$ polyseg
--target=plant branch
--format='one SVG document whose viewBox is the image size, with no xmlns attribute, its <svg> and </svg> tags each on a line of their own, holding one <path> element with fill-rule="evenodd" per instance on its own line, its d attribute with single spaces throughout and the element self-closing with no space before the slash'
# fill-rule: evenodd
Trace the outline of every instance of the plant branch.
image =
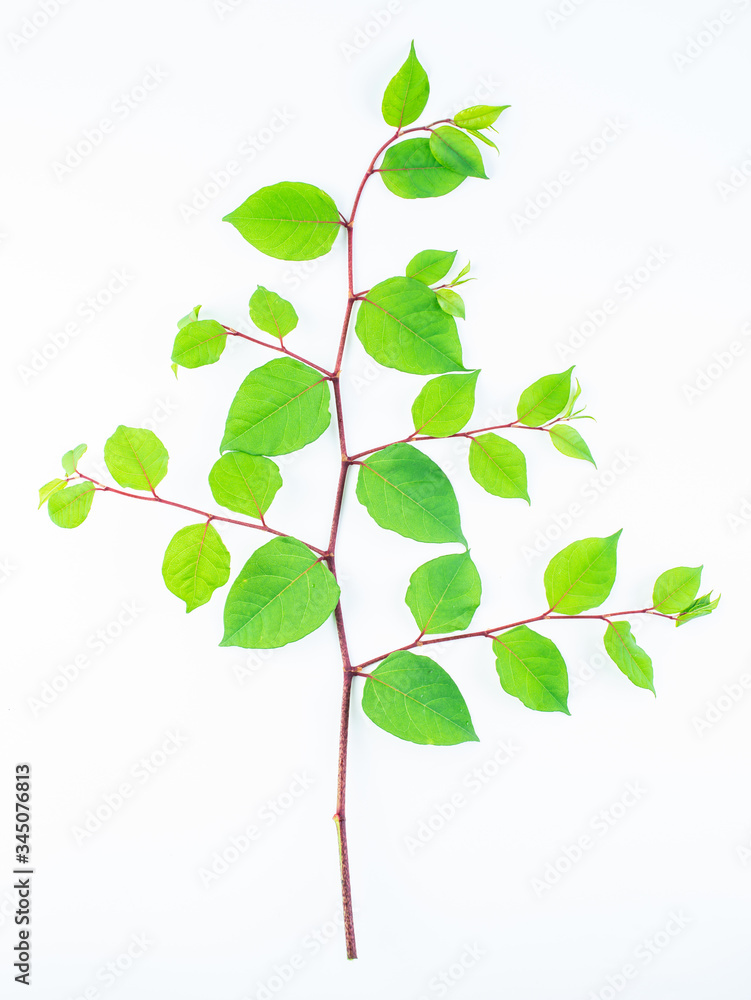
<svg viewBox="0 0 751 1000">
<path fill-rule="evenodd" d="M 586 614 L 572 615 L 556 614 L 550 609 L 542 614 L 499 626 L 486 629 L 428 639 L 419 638 L 413 642 L 367 660 L 353 667 L 354 673 L 359 674 L 367 667 L 382 660 L 396 652 L 407 651 L 421 646 L 471 638 L 496 638 L 495 634 L 520 626 L 542 621 L 585 620 L 601 620 L 609 623 L 611 618 L 645 614 L 649 614 L 675 621 L 677 616 L 665 614 L 657 611 L 652 607 L 639 609 L 598 614 Z"/>
<path fill-rule="evenodd" d="M 528 430 L 549 432 L 555 424 L 566 421 L 570 418 L 558 417 L 543 425 L 537 426 L 524 425 L 518 420 L 507 423 L 464 431 L 438 437 L 431 435 L 421 435 L 418 430 L 408 436 L 393 442 L 368 449 L 350 456 L 351 460 L 359 459 L 396 444 L 407 443 L 414 441 L 428 441 L 445 440 L 453 438 L 471 438 L 475 435 L 497 430 L 506 429 Z"/>
<path fill-rule="evenodd" d="M 358 187 L 348 220 L 341 219 L 347 233 L 347 299 L 333 372 L 318 369 L 329 376 L 333 385 L 341 460 L 326 560 L 332 573 L 336 577 L 335 556 L 337 539 L 347 475 L 353 463 L 347 452 L 340 380 L 342 363 L 354 305 L 365 293 L 355 294 L 353 259 L 355 219 L 364 189 L 369 179 L 376 171 L 376 161 L 396 139 L 409 132 L 430 130 L 437 122 L 429 126 L 416 127 L 406 130 L 398 129 L 375 153 Z M 338 759 L 337 804 L 334 819 L 337 828 L 347 957 L 352 960 L 357 957 L 346 828 L 346 779 L 352 680 L 355 670 L 352 665 L 348 649 L 341 600 L 334 609 L 343 669 L 343 680 Z"/>
<path fill-rule="evenodd" d="M 197 514 L 209 521 L 219 521 L 247 527 L 266 532 L 279 537 L 291 537 L 288 533 L 277 530 L 267 525 L 261 516 L 261 523 L 251 522 L 227 517 L 201 510 L 197 508 L 159 497 L 154 492 L 150 495 L 130 492 L 106 485 L 76 470 L 78 477 L 92 482 L 99 491 L 110 492 L 134 499 L 150 502 L 155 502 Z M 307 547 L 321 556 L 327 556 L 325 551 L 309 543 L 303 542 Z"/>
<path fill-rule="evenodd" d="M 228 335 L 236 336 L 285 355 L 300 361 L 305 364 L 319 371 L 329 379 L 333 378 L 333 373 L 309 360 L 295 353 L 288 350 L 284 345 L 282 337 L 280 345 L 273 344 L 253 337 L 236 330 L 224 324 L 220 324 L 226 331 Z"/>
</svg>

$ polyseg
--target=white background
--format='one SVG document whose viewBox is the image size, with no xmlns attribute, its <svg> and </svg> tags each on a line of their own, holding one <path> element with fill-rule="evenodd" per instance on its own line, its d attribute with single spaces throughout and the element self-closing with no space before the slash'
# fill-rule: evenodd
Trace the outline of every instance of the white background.
<svg viewBox="0 0 751 1000">
<path fill-rule="evenodd" d="M 377 23 L 374 4 L 191 0 L 108 4 L 71 0 L 46 20 L 31 1 L 3 5 L 2 242 L 4 338 L 3 747 L 0 896 L 3 996 L 24 992 L 13 980 L 11 785 L 15 761 L 30 760 L 34 775 L 33 997 L 203 1000 L 462 997 L 493 1000 L 747 997 L 751 812 L 748 797 L 749 643 L 746 625 L 751 482 L 747 458 L 749 218 L 751 139 L 747 110 L 751 6 L 702 0 L 561 3 L 547 2 L 401 2 Z M 260 186 L 285 179 L 321 185 L 346 213 L 370 156 L 389 134 L 379 115 L 382 91 L 414 40 L 432 85 L 428 122 L 477 102 L 513 105 L 499 123 L 500 157 L 486 155 L 490 181 L 468 181 L 446 198 L 411 203 L 392 197 L 376 177 L 366 188 L 357 234 L 356 287 L 387 278 L 423 247 L 456 248 L 479 280 L 466 286 L 465 363 L 482 369 L 474 427 L 512 418 L 518 393 L 538 376 L 574 365 L 595 423 L 582 424 L 599 469 L 560 456 L 541 434 L 516 435 L 528 458 L 532 506 L 488 496 L 472 481 L 455 441 L 425 446 L 452 476 L 484 590 L 478 628 L 544 611 L 542 575 L 548 557 L 573 539 L 624 529 L 610 611 L 647 605 L 655 576 L 671 566 L 704 564 L 704 588 L 724 593 L 716 614 L 680 629 L 651 618 L 638 638 L 654 659 L 657 697 L 633 687 L 603 656 L 597 624 L 549 625 L 571 668 L 571 716 L 532 713 L 501 691 L 490 651 L 472 640 L 434 650 L 462 688 L 482 742 L 451 748 L 414 747 L 379 731 L 353 706 L 348 823 L 360 961 L 347 964 L 340 931 L 334 809 L 340 670 L 333 622 L 296 645 L 261 655 L 218 647 L 224 591 L 189 617 L 160 580 L 163 548 L 189 515 L 100 494 L 84 527 L 60 531 L 35 506 L 36 487 L 60 474 L 59 455 L 84 440 L 90 448 L 81 468 L 97 474 L 104 442 L 118 424 L 154 426 L 172 456 L 163 496 L 211 509 L 207 479 L 234 389 L 265 352 L 233 340 L 218 365 L 173 377 L 168 365 L 176 320 L 200 301 L 206 316 L 241 326 L 257 282 L 291 298 L 301 318 L 288 346 L 330 365 L 344 304 L 344 240 L 299 278 L 288 264 L 260 256 L 220 219 Z M 345 610 L 354 658 L 363 659 L 412 639 L 415 628 L 402 597 L 413 568 L 449 548 L 416 544 L 378 529 L 348 490 L 340 541 Z M 344 390 L 353 452 L 410 433 L 409 407 L 423 379 L 375 369 L 353 336 L 345 357 Z M 323 545 L 338 465 L 334 430 L 281 467 L 286 482 L 269 515 L 272 523 Z M 260 837 L 226 872 L 206 887 L 199 874 L 253 824 Z M 71 170 L 54 167 L 105 117 L 115 128 Z M 534 889 L 567 848 L 588 834 L 592 845 L 548 890 Z M 124 784 L 134 792 L 91 836 L 75 830 Z M 417 850 L 409 845 L 442 805 L 461 792 L 457 814 Z M 574 350 L 560 350 L 608 297 L 619 309 Z M 238 527 L 222 531 L 237 571 L 260 539 Z M 310 787 L 271 823 L 267 803 L 286 793 L 298 774 Z M 563 169 L 573 178 L 555 199 L 544 193 Z M 500 743 L 516 749 L 501 769 L 489 764 Z M 239 169 L 221 191 L 212 185 L 234 159 Z M 126 271 L 125 289 L 106 295 L 113 271 Z M 477 793 L 465 782 L 477 767 L 489 778 Z M 618 819 L 629 782 L 643 791 Z M 614 141 L 598 142 L 609 119 L 620 123 Z M 172 755 L 158 752 L 173 732 L 182 743 Z M 205 206 L 186 220 L 186 208 L 205 190 Z M 140 102 L 143 78 L 162 81 Z M 654 247 L 666 262 L 644 271 Z M 580 146 L 598 154 L 582 169 Z M 617 291 L 636 273 L 633 295 Z M 614 821 L 601 835 L 601 810 Z"/>
</svg>

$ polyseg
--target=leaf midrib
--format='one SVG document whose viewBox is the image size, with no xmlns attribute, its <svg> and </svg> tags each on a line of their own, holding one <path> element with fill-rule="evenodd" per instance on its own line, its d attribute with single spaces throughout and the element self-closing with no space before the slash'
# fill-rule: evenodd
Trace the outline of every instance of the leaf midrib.
<svg viewBox="0 0 751 1000">
<path fill-rule="evenodd" d="M 520 422 L 524 423 L 526 417 L 536 409 L 540 407 L 544 401 L 548 399 L 556 390 L 560 385 L 567 373 L 570 377 L 570 370 L 561 374 L 559 381 L 554 384 L 551 389 L 527 410 L 521 415 L 518 414 L 518 418 Z"/>
<path fill-rule="evenodd" d="M 438 524 L 443 528 L 450 531 L 456 538 L 456 534 L 452 528 L 412 498 L 398 486 L 390 481 L 386 477 L 364 461 L 363 467 L 377 476 L 409 502 L 429 516 Z M 457 538 L 456 540 L 464 544 L 463 540 Z"/>
<path fill-rule="evenodd" d="M 547 692 L 550 697 L 560 706 L 568 712 L 567 705 L 559 700 L 558 696 L 544 684 L 542 680 L 533 673 L 521 656 L 512 649 L 499 637 L 496 640 L 508 653 L 512 657 L 522 666 L 528 675 L 532 677 L 543 690 Z"/>
<path fill-rule="evenodd" d="M 462 568 L 462 563 L 460 563 L 441 594 L 425 624 L 422 630 L 423 634 L 428 633 L 430 624 L 432 620 L 435 616 L 440 606 L 443 602 L 446 594 L 460 572 Z"/>
<path fill-rule="evenodd" d="M 472 438 L 473 444 L 476 444 L 498 471 L 502 477 L 506 479 L 517 493 L 519 499 L 528 499 L 528 492 L 521 493 L 517 484 L 509 475 L 498 463 L 493 456 L 480 442 L 479 438 Z M 498 440 L 505 440 L 500 438 Z"/>
<path fill-rule="evenodd" d="M 440 349 L 420 335 L 417 331 L 412 328 L 379 303 L 369 298 L 364 298 L 363 303 L 373 306 L 381 311 L 400 327 L 408 331 L 419 341 L 426 347 L 439 356 L 443 358 L 453 366 L 457 360 L 449 356 Z M 457 367 L 453 367 L 450 371 L 458 371 Z"/>
<path fill-rule="evenodd" d="M 440 405 L 438 409 L 418 428 L 416 428 L 416 433 L 422 433 L 429 424 L 437 419 L 437 417 L 441 414 L 457 395 L 458 395 L 465 389 L 466 383 L 454 390 L 448 399 Z M 458 377 L 462 377 L 460 373 Z M 466 424 L 466 420 L 462 425 Z"/>
<path fill-rule="evenodd" d="M 247 427 L 240 434 L 236 435 L 231 439 L 232 443 L 236 442 L 246 433 L 259 427 L 266 421 L 276 416 L 293 402 L 303 396 L 318 385 L 326 381 L 326 377 L 321 377 L 311 384 L 306 386 L 302 391 L 293 396 L 288 397 L 285 402 L 253 423 L 248 423 Z M 237 417 L 233 419 L 241 419 Z"/>
<path fill-rule="evenodd" d="M 558 606 L 565 597 L 569 596 L 574 586 L 595 566 L 596 562 L 608 553 L 613 544 L 617 544 L 617 538 L 614 542 L 609 539 L 609 544 L 601 550 L 598 554 L 582 571 L 580 575 L 571 581 L 569 586 L 552 606 L 549 610 L 552 611 Z"/>
<path fill-rule="evenodd" d="M 630 638 L 635 648 L 643 652 L 633 638 L 630 628 L 627 622 L 628 631 L 624 630 L 622 633 L 617 627 L 617 623 L 608 620 L 608 627 L 614 631 L 623 648 L 623 650 L 631 662 L 641 678 L 650 682 L 650 690 L 654 690 L 650 679 L 636 659 L 632 650 L 626 641 L 626 637 Z"/>
<path fill-rule="evenodd" d="M 246 619 L 243 625 L 226 638 L 233 638 L 237 635 L 260 615 L 272 604 L 276 601 L 291 587 L 301 579 L 315 566 L 321 561 L 316 558 L 305 570 L 292 580 L 254 613 L 250 618 Z M 307 603 L 305 611 L 307 612 L 310 602 Z"/>
<path fill-rule="evenodd" d="M 141 460 L 139 455 L 131 441 L 126 429 L 123 434 L 127 443 L 131 450 L 136 461 L 140 468 L 149 490 L 153 493 L 154 491 L 154 486 Z"/>
<path fill-rule="evenodd" d="M 407 701 L 413 702 L 421 708 L 431 713 L 437 718 L 442 720 L 449 725 L 466 734 L 470 734 L 470 730 L 463 727 L 454 721 L 418 699 L 383 680 L 374 673 L 369 676 L 368 680 L 375 681 L 400 695 Z M 407 713 L 411 723 L 420 731 L 413 719 Z M 388 713 L 384 710 L 384 714 L 388 719 Z M 383 706 L 379 699 L 379 707 Z"/>
</svg>

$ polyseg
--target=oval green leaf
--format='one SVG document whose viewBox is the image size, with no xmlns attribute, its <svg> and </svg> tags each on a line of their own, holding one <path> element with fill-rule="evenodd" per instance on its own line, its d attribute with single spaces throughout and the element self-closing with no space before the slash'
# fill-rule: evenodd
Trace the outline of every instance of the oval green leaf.
<svg viewBox="0 0 751 1000">
<path fill-rule="evenodd" d="M 441 165 L 463 176 L 470 176 L 487 179 L 481 154 L 472 139 L 463 132 L 449 126 L 442 126 L 432 131 L 429 139 L 430 151 Z"/>
<path fill-rule="evenodd" d="M 473 129 L 467 129 L 468 133 L 473 136 L 473 138 L 494 149 L 498 154 L 499 152 L 497 145 L 480 131 Z"/>
<path fill-rule="evenodd" d="M 680 613 L 686 609 L 695 599 L 699 589 L 703 566 L 693 568 L 687 567 L 677 567 L 667 571 L 660 575 L 655 583 L 653 590 L 653 608 L 665 614 Z"/>
<path fill-rule="evenodd" d="M 609 595 L 615 580 L 617 545 L 622 529 L 612 535 L 605 537 L 592 537 L 576 541 L 567 546 L 552 558 L 545 571 L 544 582 L 549 608 L 561 614 L 575 615 L 600 605 Z"/>
<path fill-rule="evenodd" d="M 697 599 L 681 612 L 676 620 L 676 626 L 680 626 L 698 618 L 708 615 L 714 611 L 718 605 L 721 597 L 711 600 L 711 592 Z"/>
<path fill-rule="evenodd" d="M 330 392 L 327 379 L 318 372 L 295 359 L 286 357 L 272 360 L 249 374 L 242 383 L 230 407 L 220 451 L 236 450 L 255 455 L 279 455 L 298 450 L 318 438 L 330 423 Z"/>
<path fill-rule="evenodd" d="M 412 415 L 416 433 L 439 437 L 450 436 L 460 431 L 471 418 L 475 403 L 475 389 L 480 370 L 463 373 L 443 375 L 427 382 L 413 403 Z"/>
<path fill-rule="evenodd" d="M 220 646 L 240 646 L 244 648 L 275 648 L 298 640 L 318 629 L 333 612 L 339 599 L 339 587 L 329 569 L 301 542 L 291 537 L 277 537 L 262 546 L 250 557 L 230 589 L 225 607 L 224 617 L 225 633 Z"/>
<path fill-rule="evenodd" d="M 385 122 L 397 128 L 401 128 L 415 121 L 425 108 L 429 95 L 429 83 L 427 74 L 417 58 L 413 41 L 407 59 L 388 84 L 382 102 L 382 111 Z"/>
<path fill-rule="evenodd" d="M 366 679 L 362 703 L 365 714 L 380 728 L 401 739 L 423 745 L 453 745 L 470 741 L 478 741 L 465 700 L 452 678 L 431 658 L 406 651 L 399 651 L 388 656 Z"/>
<path fill-rule="evenodd" d="M 479 574 L 468 552 L 438 557 L 418 567 L 411 577 L 405 600 L 422 634 L 443 634 L 467 629 L 481 601 L 481 582 Z"/>
<path fill-rule="evenodd" d="M 215 320 L 201 320 L 185 324 L 180 328 L 174 343 L 171 359 L 177 365 L 192 369 L 217 362 L 221 356 L 226 344 L 227 333 L 223 326 Z"/>
<path fill-rule="evenodd" d="M 608 621 L 604 639 L 604 644 L 606 652 L 624 674 L 634 685 L 654 692 L 652 661 L 645 651 L 638 646 L 633 637 L 630 624 L 625 621 Z"/>
<path fill-rule="evenodd" d="M 209 483 L 214 500 L 227 509 L 261 519 L 269 507 L 282 483 L 282 479 L 278 467 L 268 458 L 233 451 L 225 453 L 213 466 L 209 474 Z"/>
<path fill-rule="evenodd" d="M 123 487 L 152 492 L 166 474 L 168 465 L 168 452 L 157 436 L 150 430 L 120 425 L 106 442 L 104 448 L 104 457 L 106 465 L 116 482 Z"/>
<path fill-rule="evenodd" d="M 472 478 L 488 492 L 499 497 L 524 499 L 530 504 L 530 499 L 527 490 L 527 477 L 526 460 L 522 451 L 511 442 L 493 433 L 486 433 L 472 438 L 469 454 L 469 467 Z"/>
<path fill-rule="evenodd" d="M 91 508 L 95 491 L 94 483 L 86 482 L 68 487 L 50 495 L 48 502 L 48 509 L 50 518 L 57 526 L 65 528 L 75 528 L 84 522 Z"/>
<path fill-rule="evenodd" d="M 180 529 L 172 538 L 165 552 L 162 569 L 163 578 L 168 589 L 185 603 L 188 613 L 209 601 L 214 591 L 227 583 L 230 575 L 230 555 L 216 529 L 208 521 Z"/>
<path fill-rule="evenodd" d="M 557 450 L 568 457 L 585 460 L 596 466 L 590 451 L 583 438 L 576 429 L 567 424 L 557 424 L 550 428 L 550 438 Z"/>
<path fill-rule="evenodd" d="M 415 374 L 432 374 L 463 370 L 462 353 L 455 320 L 439 307 L 435 293 L 419 280 L 407 277 L 394 277 L 378 284 L 370 289 L 358 309 L 355 326 L 356 333 L 368 354 L 384 366 Z"/>
<path fill-rule="evenodd" d="M 416 279 L 429 286 L 447 275 L 453 264 L 457 251 L 451 252 L 429 249 L 419 253 L 411 259 L 406 268 L 406 276 Z"/>
<path fill-rule="evenodd" d="M 456 292 L 449 288 L 437 288 L 435 292 L 440 308 L 445 312 L 453 316 L 465 319 L 465 306 L 462 297 Z"/>
<path fill-rule="evenodd" d="M 289 333 L 297 326 L 298 317 L 292 305 L 276 293 L 259 285 L 249 300 L 249 309 L 250 317 L 255 326 L 277 338 L 281 339 Z"/>
<path fill-rule="evenodd" d="M 300 182 L 282 182 L 260 189 L 222 220 L 231 223 L 246 240 L 258 250 L 273 258 L 299 261 L 317 258 L 329 252 L 342 226 L 338 210 L 330 196 L 316 186 Z"/>
<path fill-rule="evenodd" d="M 43 485 L 39 490 L 39 502 L 38 509 L 40 509 L 47 500 L 55 493 L 65 488 L 67 484 L 67 480 L 65 479 L 56 478 Z"/>
<path fill-rule="evenodd" d="M 445 473 L 425 454 L 411 445 L 400 443 L 388 447 L 364 459 L 357 480 L 356 495 L 373 519 L 382 527 L 418 541 L 427 542 L 457 542 L 467 546 L 462 532 L 458 505 L 454 491 Z"/>
<path fill-rule="evenodd" d="M 63 455 L 61 460 L 64 471 L 67 476 L 73 475 L 76 470 L 77 463 L 87 450 L 87 444 L 82 444 L 67 452 Z"/>
<path fill-rule="evenodd" d="M 492 126 L 498 118 L 502 112 L 511 106 L 493 106 L 479 105 L 470 107 L 459 112 L 454 117 L 454 123 L 463 128 L 476 130 Z"/>
<path fill-rule="evenodd" d="M 570 395 L 572 366 L 566 372 L 544 376 L 525 389 L 520 398 L 517 408 L 518 421 L 527 426 L 540 426 L 561 413 L 568 403 Z"/>
<path fill-rule="evenodd" d="M 182 329 L 185 326 L 198 320 L 200 311 L 202 307 L 201 305 L 197 305 L 187 314 L 177 321 L 178 330 Z"/>
<path fill-rule="evenodd" d="M 568 688 L 568 678 L 566 664 L 558 649 L 551 640 L 523 625 L 503 633 L 493 640 L 493 647 L 496 657 L 496 667 L 503 690 L 517 698 L 528 708 L 539 711 L 558 711 L 571 715 L 567 706 Z"/>
<path fill-rule="evenodd" d="M 465 180 L 465 175 L 446 168 L 433 156 L 428 138 L 415 138 L 403 141 L 389 148 L 386 152 L 379 171 L 385 186 L 394 194 L 405 199 L 427 198 L 443 196 L 458 187 Z"/>
</svg>

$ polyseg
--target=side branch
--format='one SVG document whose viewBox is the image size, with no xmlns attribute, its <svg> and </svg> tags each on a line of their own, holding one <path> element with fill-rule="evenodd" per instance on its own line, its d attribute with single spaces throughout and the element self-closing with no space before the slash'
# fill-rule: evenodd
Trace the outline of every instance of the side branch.
<svg viewBox="0 0 751 1000">
<path fill-rule="evenodd" d="M 496 638 L 497 634 L 519 626 L 542 621 L 587 620 L 601 620 L 607 623 L 613 618 L 644 614 L 649 614 L 675 621 L 677 616 L 656 611 L 653 606 L 647 608 L 597 614 L 566 615 L 553 613 L 552 609 L 539 615 L 487 629 L 426 639 L 420 637 L 411 643 L 367 660 L 353 667 L 353 672 L 361 676 L 365 668 L 384 659 L 395 652 L 408 651 L 421 646 L 473 638 Z"/>
<path fill-rule="evenodd" d="M 267 525 L 263 519 L 258 523 L 231 518 L 201 510 L 197 508 L 159 497 L 155 493 L 151 495 L 130 492 L 106 485 L 76 470 L 77 476 L 93 483 L 98 491 L 112 493 L 138 500 L 153 502 L 187 511 L 196 514 L 209 521 L 219 521 L 251 528 L 258 530 L 280 537 L 291 537 L 289 533 L 280 531 Z M 326 551 L 307 542 L 302 542 L 310 549 L 323 557 L 327 555 Z"/>
<path fill-rule="evenodd" d="M 525 430 L 549 432 L 553 426 L 559 423 L 568 421 L 569 418 L 559 417 L 539 426 L 531 426 L 522 424 L 518 419 L 504 424 L 493 425 L 438 437 L 431 435 L 423 435 L 416 431 L 404 438 L 371 448 L 370 448 L 349 457 L 354 460 L 364 457 L 396 444 L 405 443 L 410 443 L 414 441 L 436 441 L 460 438 L 472 439 L 476 435 L 493 431 L 506 429 Z"/>
<path fill-rule="evenodd" d="M 236 330 L 224 324 L 220 324 L 229 336 L 236 336 L 261 346 L 280 353 L 300 361 L 305 364 L 319 371 L 328 379 L 333 378 L 333 373 L 311 361 L 289 350 L 283 345 L 283 339 L 280 345 L 273 344 L 253 337 Z"/>
</svg>

